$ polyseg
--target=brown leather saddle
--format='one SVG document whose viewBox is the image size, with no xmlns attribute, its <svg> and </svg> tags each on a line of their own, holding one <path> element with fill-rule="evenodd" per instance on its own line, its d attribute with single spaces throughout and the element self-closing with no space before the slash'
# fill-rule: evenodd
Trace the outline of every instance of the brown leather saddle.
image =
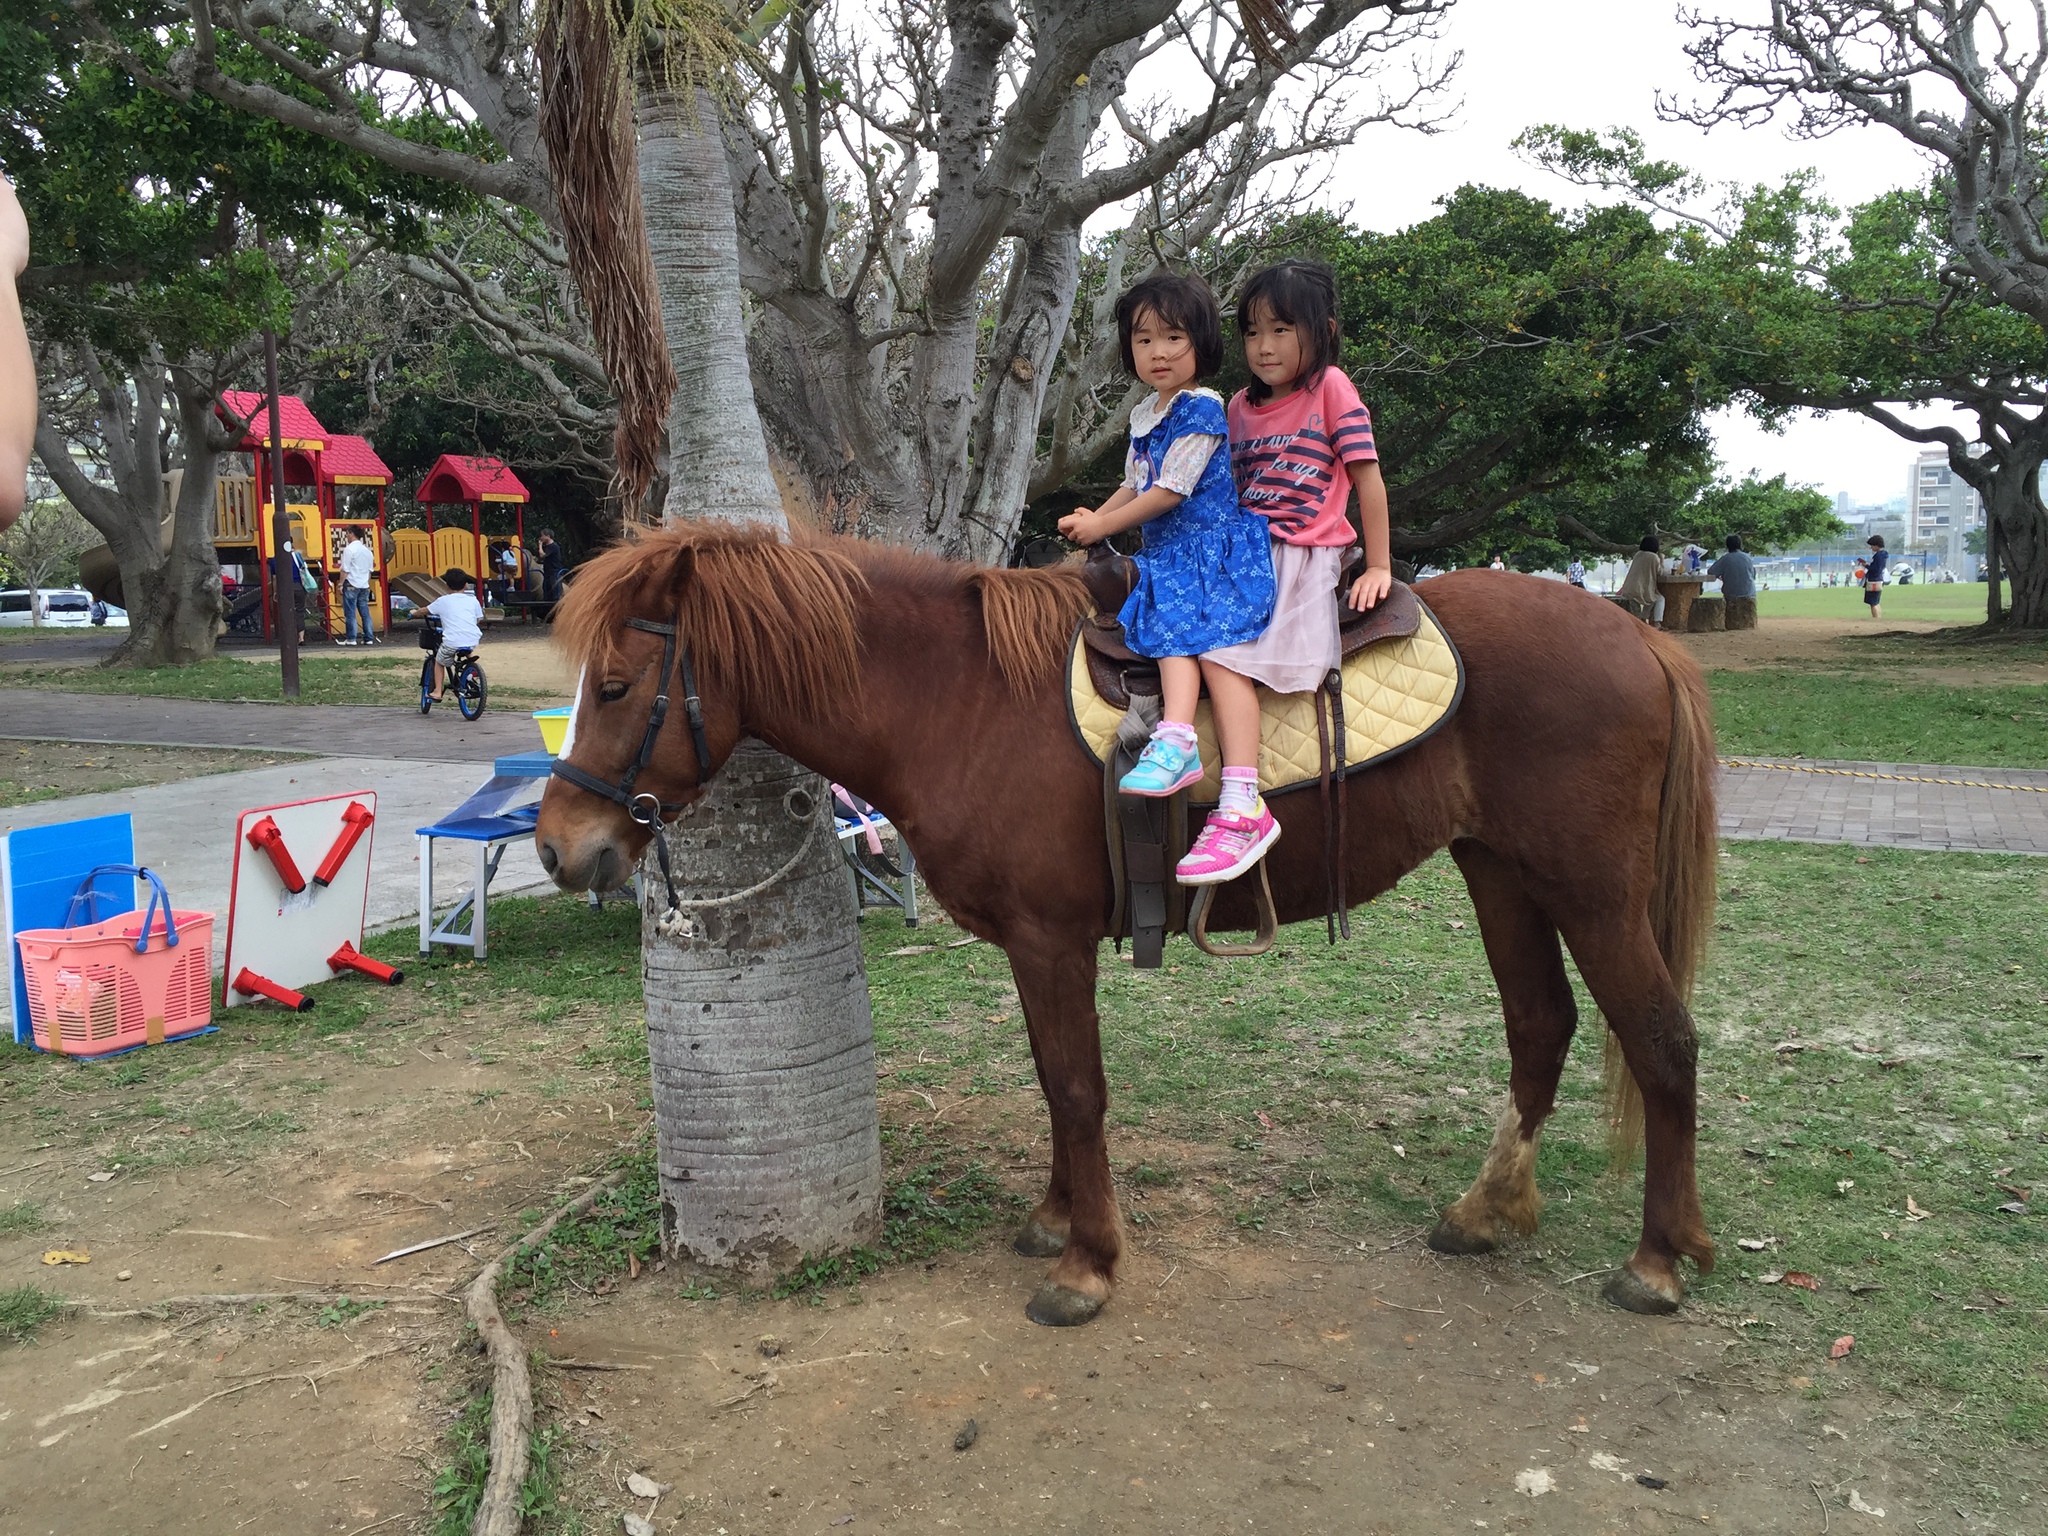
<svg viewBox="0 0 2048 1536">
<path fill-rule="evenodd" d="M 1263 862 L 1257 870 L 1257 931 L 1250 944 L 1223 943 L 1207 936 L 1207 920 L 1217 886 L 1198 887 L 1192 905 L 1171 870 L 1189 846 L 1187 792 L 1165 799 L 1120 795 L 1116 786 L 1143 748 L 1133 732 L 1120 731 L 1118 743 L 1106 756 L 1104 767 L 1105 830 L 1113 878 L 1112 937 L 1132 939 L 1134 965 L 1148 970 L 1162 965 L 1165 934 L 1184 928 L 1202 951 L 1219 956 L 1257 955 L 1272 947 L 1278 923 Z M 1096 611 L 1081 622 L 1081 637 L 1090 680 L 1100 697 L 1115 708 L 1130 710 L 1134 695 L 1147 700 L 1161 694 L 1157 662 L 1129 649 L 1117 615 L 1137 580 L 1136 562 L 1099 544 L 1091 548 L 1082 572 Z M 1342 851 L 1346 832 L 1344 700 L 1341 673 L 1334 669 L 1317 695 L 1316 718 L 1320 755 L 1318 782 L 1324 806 L 1327 929 L 1331 942 L 1350 933 Z M 1354 545 L 1346 554 L 1339 583 L 1330 597 L 1339 609 L 1340 659 L 1378 642 L 1414 636 L 1421 628 L 1421 604 L 1410 587 L 1396 580 L 1389 597 L 1368 612 L 1353 611 L 1344 600 L 1350 584 L 1363 569 L 1363 552 Z"/>
</svg>

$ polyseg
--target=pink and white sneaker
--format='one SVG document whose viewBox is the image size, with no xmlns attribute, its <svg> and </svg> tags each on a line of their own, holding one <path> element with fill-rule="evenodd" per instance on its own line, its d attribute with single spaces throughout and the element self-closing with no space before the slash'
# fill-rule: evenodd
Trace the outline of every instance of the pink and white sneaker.
<svg viewBox="0 0 2048 1536">
<path fill-rule="evenodd" d="M 1252 815 L 1212 811 L 1189 853 L 1176 864 L 1176 879 L 1185 886 L 1224 884 L 1251 870 L 1277 840 L 1281 830 L 1261 796 Z"/>
</svg>

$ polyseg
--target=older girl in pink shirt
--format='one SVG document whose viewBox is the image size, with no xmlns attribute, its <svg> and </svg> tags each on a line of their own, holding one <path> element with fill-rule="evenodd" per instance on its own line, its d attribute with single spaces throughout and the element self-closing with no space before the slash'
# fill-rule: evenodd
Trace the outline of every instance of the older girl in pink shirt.
<svg viewBox="0 0 2048 1536">
<path fill-rule="evenodd" d="M 1233 473 L 1244 508 L 1268 519 L 1277 589 L 1273 621 L 1260 637 L 1211 653 L 1211 660 L 1284 694 L 1317 688 L 1341 657 L 1334 593 L 1344 551 L 1355 539 L 1345 508 L 1356 490 L 1368 567 L 1347 593 L 1351 608 L 1368 610 L 1390 593 L 1392 580 L 1388 506 L 1368 412 L 1349 378 L 1337 364 L 1341 342 L 1334 275 L 1323 263 L 1291 258 L 1253 274 L 1241 294 L 1236 317 L 1255 382 L 1231 399 L 1228 408 Z"/>
</svg>

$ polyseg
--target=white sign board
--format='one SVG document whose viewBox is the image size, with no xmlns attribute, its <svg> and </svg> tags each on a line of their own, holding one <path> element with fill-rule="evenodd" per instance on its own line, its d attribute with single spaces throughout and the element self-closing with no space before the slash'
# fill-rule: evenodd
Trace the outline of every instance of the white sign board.
<svg viewBox="0 0 2048 1536">
<path fill-rule="evenodd" d="M 376 806 L 376 792 L 366 790 L 244 811 L 237 817 L 229 925 L 224 964 L 226 1007 L 245 1006 L 258 999 L 238 995 L 233 984 L 243 968 L 292 991 L 333 977 L 327 959 L 345 944 L 360 948 L 363 939 Z M 292 891 L 271 855 L 250 840 L 252 831 L 282 849 L 304 886 Z M 357 837 L 324 886 L 314 878 L 342 839 L 356 831 Z"/>
</svg>

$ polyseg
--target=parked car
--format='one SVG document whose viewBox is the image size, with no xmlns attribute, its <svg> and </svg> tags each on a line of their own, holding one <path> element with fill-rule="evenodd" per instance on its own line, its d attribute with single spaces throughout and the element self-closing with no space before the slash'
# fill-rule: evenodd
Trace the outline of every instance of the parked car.
<svg viewBox="0 0 2048 1536">
<path fill-rule="evenodd" d="M 0 626 L 26 628 L 38 623 L 42 626 L 64 628 L 89 627 L 91 598 L 86 592 L 44 591 L 33 594 L 24 588 L 0 592 Z"/>
</svg>

